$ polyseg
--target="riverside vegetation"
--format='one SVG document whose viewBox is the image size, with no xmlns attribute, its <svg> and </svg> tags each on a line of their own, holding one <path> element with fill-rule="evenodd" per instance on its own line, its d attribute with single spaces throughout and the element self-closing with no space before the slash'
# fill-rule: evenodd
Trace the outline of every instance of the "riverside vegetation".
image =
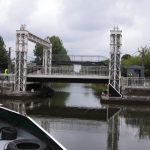
<svg viewBox="0 0 150 150">
<path fill-rule="evenodd" d="M 107 90 L 107 85 L 105 84 L 88 84 L 84 86 L 87 88 L 91 88 L 93 91 L 95 95 L 99 96 L 103 93 L 101 92 L 106 92 Z"/>
</svg>

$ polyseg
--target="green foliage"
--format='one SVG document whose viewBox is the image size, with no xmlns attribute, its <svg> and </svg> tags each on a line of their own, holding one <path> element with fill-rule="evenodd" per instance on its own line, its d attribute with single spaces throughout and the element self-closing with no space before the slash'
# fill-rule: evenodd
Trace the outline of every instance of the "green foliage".
<svg viewBox="0 0 150 150">
<path fill-rule="evenodd" d="M 124 60 L 128 59 L 132 56 L 128 54 L 124 54 L 126 55 L 123 55 L 121 59 Z"/>
<path fill-rule="evenodd" d="M 143 51 L 144 49 L 144 62 L 145 72 L 145 76 L 146 76 L 150 77 L 150 47 L 144 47 Z"/>
<path fill-rule="evenodd" d="M 102 62 L 101 60 L 100 65 L 109 66 L 109 59 L 103 61 Z"/>
<path fill-rule="evenodd" d="M 39 44 L 36 44 L 34 51 L 33 49 L 34 54 L 36 57 L 34 62 L 38 65 L 42 65 L 43 57 L 43 46 Z"/>
<path fill-rule="evenodd" d="M 145 72 L 145 76 L 150 77 L 150 47 L 144 46 L 146 47 L 141 47 L 141 51 L 139 51 L 139 55 L 135 56 L 128 56 L 128 54 L 125 54 L 123 58 L 122 56 L 121 62 L 122 68 L 122 75 L 126 70 L 127 68 L 133 65 L 140 65 L 141 67 L 142 63 L 142 58 L 141 54 L 142 54 L 141 52 L 145 53 L 144 54 L 144 64 Z"/>
<path fill-rule="evenodd" d="M 68 55 L 67 56 L 67 51 L 64 47 L 62 42 L 59 37 L 55 36 L 50 37 L 49 39 L 52 44 L 52 60 L 55 61 L 69 61 L 70 59 Z"/>
<path fill-rule="evenodd" d="M 127 68 L 133 65 L 141 65 L 141 60 L 140 56 L 131 56 L 129 57 L 125 57 L 121 59 L 121 72 L 122 76 L 125 76 L 126 78 L 127 74 Z"/>
<path fill-rule="evenodd" d="M 106 92 L 107 90 L 107 86 L 104 84 L 89 84 L 89 85 L 85 87 L 90 88 L 94 91 L 95 95 L 101 96 L 100 95 L 103 93 L 101 92 Z"/>
<path fill-rule="evenodd" d="M 59 37 L 55 36 L 51 36 L 53 37 L 49 37 L 49 39 L 52 44 L 52 60 L 55 61 L 69 61 L 70 59 L 68 55 L 67 56 L 67 51 L 64 47 L 62 42 Z M 34 62 L 38 65 L 42 65 L 43 57 L 43 46 L 39 44 L 36 44 L 35 48 L 33 52 L 34 52 L 34 56 L 36 56 L 35 60 Z"/>
<path fill-rule="evenodd" d="M 2 37 L 0 35 L 0 70 L 3 71 L 7 68 L 8 68 L 8 54 L 5 48 L 5 44 Z"/>
<path fill-rule="evenodd" d="M 129 59 L 122 59 L 122 60 L 121 64 L 126 68 L 127 68 L 133 65 L 141 65 L 141 60 L 140 56 L 133 56 L 131 57 L 127 58 Z"/>
</svg>

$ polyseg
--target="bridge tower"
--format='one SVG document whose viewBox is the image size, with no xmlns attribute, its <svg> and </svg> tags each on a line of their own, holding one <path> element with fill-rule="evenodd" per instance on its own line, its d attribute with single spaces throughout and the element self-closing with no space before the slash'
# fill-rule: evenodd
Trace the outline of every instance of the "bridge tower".
<svg viewBox="0 0 150 150">
<path fill-rule="evenodd" d="M 16 31 L 16 54 L 15 71 L 15 81 L 14 90 L 17 91 L 25 91 L 26 87 L 26 83 L 27 67 L 27 59 L 28 43 L 28 31 L 25 30 L 25 26 L 23 24 L 20 29 Z"/>
<path fill-rule="evenodd" d="M 52 45 L 48 39 L 44 40 L 32 34 L 28 31 L 25 29 L 25 25 L 22 25 L 20 29 L 16 31 L 16 54 L 15 71 L 15 78 L 14 91 L 18 92 L 22 91 L 26 91 L 27 69 L 27 59 L 28 45 L 28 41 L 29 41 L 43 45 L 43 61 L 44 73 L 46 74 L 50 74 L 51 72 L 52 50 Z"/>
<path fill-rule="evenodd" d="M 51 72 L 51 67 L 52 63 L 51 65 L 52 61 L 52 45 L 51 43 L 47 49 L 47 47 L 43 47 L 43 61 L 44 73 L 46 74 L 50 74 Z M 45 41 L 49 42 L 49 39 L 47 38 L 46 37 Z"/>
<path fill-rule="evenodd" d="M 121 77 L 120 62 L 121 49 L 122 43 L 121 44 L 122 36 L 122 32 L 118 27 L 114 27 L 114 29 L 112 30 L 110 30 L 110 56 L 109 73 L 109 86 L 108 93 L 109 91 L 109 96 L 116 97 L 121 96 L 120 91 L 120 81 Z"/>
</svg>

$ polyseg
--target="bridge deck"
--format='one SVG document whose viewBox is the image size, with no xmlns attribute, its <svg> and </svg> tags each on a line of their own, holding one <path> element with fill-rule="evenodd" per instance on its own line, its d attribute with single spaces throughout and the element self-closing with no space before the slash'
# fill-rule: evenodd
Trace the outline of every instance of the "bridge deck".
<svg viewBox="0 0 150 150">
<path fill-rule="evenodd" d="M 27 81 L 32 82 L 30 81 L 34 82 L 32 81 L 37 82 L 44 82 L 42 81 L 47 82 L 65 82 L 80 83 L 108 83 L 109 77 L 110 76 L 106 76 L 90 75 L 92 76 L 88 75 L 83 75 L 85 76 L 81 75 L 55 75 L 57 74 L 53 75 L 36 75 L 30 74 L 28 75 L 27 76 Z"/>
</svg>

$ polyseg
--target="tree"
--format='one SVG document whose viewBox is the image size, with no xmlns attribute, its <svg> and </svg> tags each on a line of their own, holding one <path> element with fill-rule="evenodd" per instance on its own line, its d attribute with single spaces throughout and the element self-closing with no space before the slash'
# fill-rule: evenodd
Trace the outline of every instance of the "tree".
<svg viewBox="0 0 150 150">
<path fill-rule="evenodd" d="M 130 54 L 126 54 L 122 56 L 121 59 L 124 60 L 128 59 L 132 56 Z"/>
<path fill-rule="evenodd" d="M 70 59 L 68 55 L 67 56 L 67 51 L 64 47 L 62 42 L 58 36 L 53 36 L 49 38 L 49 39 L 52 44 L 52 60 L 55 61 L 69 61 Z"/>
<path fill-rule="evenodd" d="M 141 65 L 141 60 L 140 56 L 131 56 L 127 54 L 123 55 L 123 56 L 121 60 L 121 70 L 122 76 L 127 76 L 127 68 L 133 65 Z"/>
<path fill-rule="evenodd" d="M 8 54 L 5 47 L 5 44 L 2 37 L 0 35 L 0 70 L 3 71 L 4 71 L 4 69 L 8 68 Z"/>
<path fill-rule="evenodd" d="M 144 46 L 146 47 L 140 47 L 142 48 L 138 49 L 139 55 L 135 56 L 132 56 L 128 57 L 128 54 L 126 54 L 122 57 L 121 61 L 122 69 L 122 73 L 127 71 L 126 70 L 126 69 L 131 66 L 134 65 L 140 65 L 140 66 L 144 65 L 145 72 L 145 76 L 150 77 L 150 47 Z"/>
<path fill-rule="evenodd" d="M 145 76 L 150 77 L 150 47 L 144 46 L 146 47 L 141 47 L 141 51 L 140 49 L 139 52 L 141 54 L 139 54 L 141 58 L 141 64 L 143 64 L 145 69 Z"/>
<path fill-rule="evenodd" d="M 121 64 L 126 68 L 127 68 L 133 65 L 141 65 L 141 60 L 140 56 L 132 56 L 127 59 L 122 59 L 122 60 Z"/>
<path fill-rule="evenodd" d="M 34 54 L 36 57 L 34 61 L 37 65 L 42 65 L 43 59 L 43 46 L 40 44 L 36 44 L 34 51 L 33 49 Z"/>
<path fill-rule="evenodd" d="M 70 59 L 68 55 L 67 56 L 67 51 L 64 47 L 62 42 L 59 37 L 55 36 L 51 36 L 53 37 L 49 37 L 49 39 L 52 44 L 52 60 L 53 62 L 58 61 L 69 61 Z M 36 44 L 34 51 L 33 49 L 34 54 L 36 57 L 34 61 L 37 65 L 42 65 L 43 57 L 43 46 L 39 44 Z"/>
</svg>

